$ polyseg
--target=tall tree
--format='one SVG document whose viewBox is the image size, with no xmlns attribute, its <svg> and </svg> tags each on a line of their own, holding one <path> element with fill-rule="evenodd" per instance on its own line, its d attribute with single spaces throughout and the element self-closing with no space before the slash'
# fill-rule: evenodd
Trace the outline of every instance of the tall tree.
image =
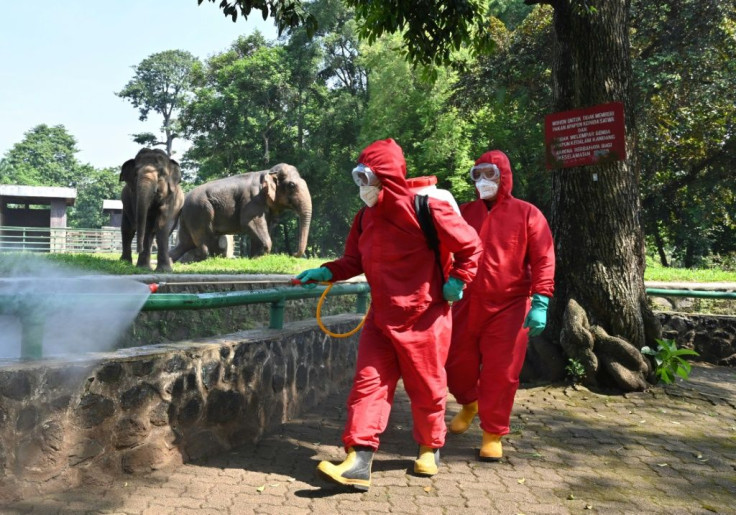
<svg viewBox="0 0 736 515">
<path fill-rule="evenodd" d="M 163 117 L 161 129 L 165 137 L 164 141 L 159 141 L 156 135 L 149 133 L 141 133 L 133 135 L 134 142 L 152 146 L 161 145 L 165 147 L 167 154 L 171 155 L 173 141 L 178 137 L 175 125 L 175 115 L 192 92 L 192 71 L 199 62 L 191 53 L 180 50 L 170 50 L 153 54 L 134 67 L 134 76 L 117 95 L 130 101 L 139 111 L 139 120 L 146 121 L 151 111 Z"/>
<path fill-rule="evenodd" d="M 367 71 L 360 57 L 357 28 L 352 11 L 339 0 L 318 0 L 307 5 L 307 10 L 318 22 L 318 29 L 310 36 L 309 31 L 302 27 L 287 31 L 289 39 L 286 45 L 287 57 L 292 73 L 292 79 L 299 92 L 298 112 L 300 132 L 298 153 L 295 158 L 301 173 L 309 185 L 313 201 L 314 217 L 321 221 L 310 229 L 309 254 L 333 255 L 341 251 L 359 200 L 355 194 L 355 186 L 349 174 L 358 152 L 358 141 L 367 95 Z"/>
<path fill-rule="evenodd" d="M 45 124 L 41 124 L 26 132 L 22 141 L 16 144 L 7 152 L 2 161 L 3 172 L 0 176 L 0 183 L 36 186 L 49 186 L 72 187 L 76 186 L 80 175 L 81 166 L 74 155 L 78 152 L 76 140 L 66 129 L 62 124 L 51 127 Z"/>
<path fill-rule="evenodd" d="M 632 32 L 633 66 L 640 107 L 637 111 L 641 151 L 644 221 L 649 236 L 662 264 L 667 265 L 672 258 L 678 266 L 692 267 L 699 264 L 712 252 L 733 252 L 736 248 L 736 222 L 732 219 L 736 208 L 736 186 L 731 179 L 736 158 L 736 104 L 732 98 L 736 87 L 736 4 L 729 2 L 686 0 L 666 0 L 655 4 L 638 0 L 633 2 Z M 680 34 L 697 36 L 680 38 Z"/>
<path fill-rule="evenodd" d="M 364 45 L 361 50 L 362 60 L 370 71 L 368 79 L 369 95 L 361 126 L 360 148 L 378 139 L 392 137 L 404 148 L 407 162 L 407 172 L 410 177 L 434 175 L 438 178 L 438 186 L 447 189 L 452 188 L 456 195 L 467 200 L 472 199 L 472 188 L 468 180 L 467 172 L 472 163 L 469 158 L 471 144 L 470 137 L 472 124 L 461 116 L 456 108 L 447 104 L 458 75 L 447 67 L 433 65 L 412 67 L 398 51 L 402 43 L 400 35 L 384 35 L 371 45 Z"/>
<path fill-rule="evenodd" d="M 250 36 L 239 38 L 228 51 L 210 58 L 196 81 L 197 89 L 193 99 L 182 112 L 181 121 L 187 135 L 194 143 L 187 153 L 187 159 L 200 163 L 199 178 L 203 180 L 267 168 L 286 160 L 284 156 L 291 153 L 296 139 L 296 125 L 292 115 L 292 108 L 297 96 L 291 78 L 291 71 L 286 61 L 284 48 L 267 42 L 259 32 Z"/>
</svg>

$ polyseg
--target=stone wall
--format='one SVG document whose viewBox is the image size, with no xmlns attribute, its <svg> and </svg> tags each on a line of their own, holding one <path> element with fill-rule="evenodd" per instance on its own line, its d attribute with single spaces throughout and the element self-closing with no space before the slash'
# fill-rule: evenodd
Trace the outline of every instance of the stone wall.
<svg viewBox="0 0 736 515">
<path fill-rule="evenodd" d="M 354 367 L 358 335 L 342 339 L 329 338 L 311 321 L 293 323 L 282 330 L 251 330 L 208 339 L 125 349 L 68 362 L 46 361 L 2 364 L 0 379 L 0 500 L 16 499 L 86 484 L 109 484 L 122 473 L 139 473 L 167 467 L 258 440 L 264 432 L 274 429 L 289 418 L 313 406 L 329 394 L 350 384 Z M 361 318 L 356 315 L 340 315 L 323 319 L 331 330 L 342 334 L 355 327 Z"/>
<path fill-rule="evenodd" d="M 657 314 L 663 327 L 663 338 L 674 339 L 679 347 L 683 347 L 695 350 L 700 356 L 689 358 L 695 361 L 702 361 L 723 366 L 736 366 L 736 316 L 712 315 L 697 315 L 669 312 L 662 312 Z"/>
</svg>

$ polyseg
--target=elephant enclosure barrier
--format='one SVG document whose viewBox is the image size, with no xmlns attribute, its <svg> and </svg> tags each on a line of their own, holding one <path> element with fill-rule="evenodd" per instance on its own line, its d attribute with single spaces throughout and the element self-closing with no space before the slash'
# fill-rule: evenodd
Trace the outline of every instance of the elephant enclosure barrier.
<svg viewBox="0 0 736 515">
<path fill-rule="evenodd" d="M 73 228 L 26 227 L 20 226 L 0 226 L 0 252 L 33 252 L 58 253 L 122 254 L 122 246 L 121 231 L 119 227 L 104 227 L 100 229 Z M 233 238 L 232 257 L 241 257 L 241 236 L 236 234 Z M 178 232 L 176 228 L 169 237 L 169 244 L 172 248 L 178 243 Z"/>
<path fill-rule="evenodd" d="M 17 252 L 21 251 L 32 252 L 63 253 L 120 253 L 122 249 L 120 228 L 87 229 L 24 227 L 2 226 L 0 230 L 0 251 L 9 252 Z"/>
</svg>

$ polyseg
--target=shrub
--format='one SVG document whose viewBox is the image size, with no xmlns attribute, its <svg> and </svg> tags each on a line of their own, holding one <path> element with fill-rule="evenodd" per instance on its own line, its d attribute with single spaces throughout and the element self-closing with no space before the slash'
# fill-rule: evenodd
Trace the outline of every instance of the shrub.
<svg viewBox="0 0 736 515">
<path fill-rule="evenodd" d="M 641 353 L 653 357 L 656 366 L 655 371 L 656 377 L 664 383 L 669 384 L 674 382 L 676 375 L 683 379 L 687 380 L 691 371 L 691 365 L 681 356 L 696 356 L 700 355 L 694 350 L 684 348 L 678 349 L 675 341 L 670 339 L 657 339 L 658 346 L 656 351 L 645 345 L 641 350 Z"/>
</svg>

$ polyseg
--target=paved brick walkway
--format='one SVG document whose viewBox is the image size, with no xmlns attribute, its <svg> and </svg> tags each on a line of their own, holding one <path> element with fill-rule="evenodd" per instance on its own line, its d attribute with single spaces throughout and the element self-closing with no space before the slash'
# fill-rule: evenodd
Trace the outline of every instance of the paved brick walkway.
<svg viewBox="0 0 736 515">
<path fill-rule="evenodd" d="M 736 513 L 736 369 L 696 365 L 690 381 L 635 394 L 601 395 L 585 389 L 566 386 L 527 387 L 518 392 L 511 435 L 505 440 L 505 460 L 495 464 L 479 463 L 475 458 L 481 437 L 477 422 L 464 436 L 449 435 L 439 475 L 432 478 L 413 477 L 409 472 L 416 448 L 410 437 L 409 405 L 404 391 L 398 391 L 390 425 L 374 464 L 373 487 L 365 494 L 330 485 L 314 473 L 320 459 L 342 460 L 343 450 L 337 446 L 345 417 L 344 394 L 334 396 L 317 409 L 283 425 L 281 432 L 270 435 L 255 446 L 145 477 L 122 478 L 109 485 L 80 489 L 0 507 L 0 513 L 28 513 L 225 514 L 374 514 L 383 513 L 438 514 L 635 513 Z M 447 420 L 459 407 L 452 401 Z"/>
</svg>

